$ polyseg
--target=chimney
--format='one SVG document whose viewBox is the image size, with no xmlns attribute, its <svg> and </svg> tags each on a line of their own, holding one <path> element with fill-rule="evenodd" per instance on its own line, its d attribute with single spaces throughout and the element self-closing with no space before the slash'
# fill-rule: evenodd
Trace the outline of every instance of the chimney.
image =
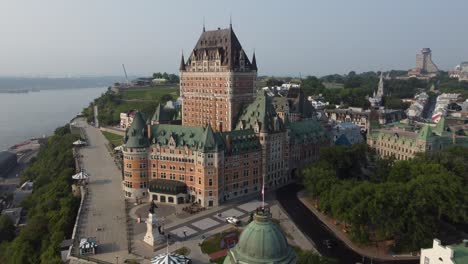
<svg viewBox="0 0 468 264">
<path fill-rule="evenodd" d="M 148 139 L 151 139 L 151 124 L 147 124 L 147 135 Z"/>
<path fill-rule="evenodd" d="M 230 151 L 231 149 L 231 139 L 230 135 L 226 135 L 226 145 L 227 151 Z"/>
</svg>

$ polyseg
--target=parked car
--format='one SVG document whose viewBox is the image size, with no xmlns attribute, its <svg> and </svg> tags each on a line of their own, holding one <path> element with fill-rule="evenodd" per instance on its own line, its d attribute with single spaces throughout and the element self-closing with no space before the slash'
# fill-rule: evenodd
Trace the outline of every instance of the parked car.
<svg viewBox="0 0 468 264">
<path fill-rule="evenodd" d="M 328 249 L 331 249 L 334 245 L 334 244 L 333 240 L 324 240 L 323 243 Z"/>
<path fill-rule="evenodd" d="M 238 225 L 240 224 L 240 220 L 238 218 L 234 217 L 226 217 L 226 222 L 231 224 Z"/>
</svg>

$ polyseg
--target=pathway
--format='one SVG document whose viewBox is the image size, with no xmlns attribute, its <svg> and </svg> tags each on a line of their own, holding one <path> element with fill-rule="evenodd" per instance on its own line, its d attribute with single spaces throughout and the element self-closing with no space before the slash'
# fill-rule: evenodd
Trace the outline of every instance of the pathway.
<svg viewBox="0 0 468 264">
<path fill-rule="evenodd" d="M 97 255 L 93 256 L 95 258 L 113 262 L 117 256 L 122 259 L 128 255 L 128 245 L 126 233 L 126 221 L 124 203 L 124 197 L 121 191 L 121 173 L 116 167 L 112 157 L 108 152 L 106 145 L 107 141 L 98 129 L 88 125 L 82 121 L 78 121 L 79 126 L 84 127 L 88 140 L 88 146 L 81 148 L 79 153 L 83 156 L 82 161 L 82 165 L 86 173 L 90 174 L 90 180 L 87 186 L 87 197 L 84 204 L 82 220 L 79 227 L 79 237 L 96 237 L 99 246 Z"/>
</svg>

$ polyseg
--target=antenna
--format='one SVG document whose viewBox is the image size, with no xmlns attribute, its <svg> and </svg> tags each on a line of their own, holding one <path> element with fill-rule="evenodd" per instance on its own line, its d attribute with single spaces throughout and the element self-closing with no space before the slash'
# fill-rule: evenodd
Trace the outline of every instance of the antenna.
<svg viewBox="0 0 468 264">
<path fill-rule="evenodd" d="M 232 28 L 232 11 L 230 14 L 230 28 Z"/>
<path fill-rule="evenodd" d="M 205 32 L 205 16 L 203 16 L 203 32 Z"/>
<path fill-rule="evenodd" d="M 263 176 L 262 183 L 262 210 L 266 209 L 265 208 L 265 176 Z"/>
<path fill-rule="evenodd" d="M 122 65 L 124 72 L 127 85 L 129 83 L 127 74 L 126 69 L 124 64 L 122 64 Z"/>
</svg>

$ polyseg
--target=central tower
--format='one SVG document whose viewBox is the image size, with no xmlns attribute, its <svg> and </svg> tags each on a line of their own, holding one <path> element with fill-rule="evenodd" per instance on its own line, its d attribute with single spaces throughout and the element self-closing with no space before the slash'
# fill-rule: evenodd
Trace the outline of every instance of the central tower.
<svg viewBox="0 0 468 264">
<path fill-rule="evenodd" d="M 255 54 L 250 62 L 231 26 L 227 28 L 208 31 L 204 29 L 189 58 L 185 62 L 183 54 L 180 65 L 180 94 L 182 98 L 182 126 L 206 126 L 210 124 L 215 131 L 229 131 L 234 129 L 237 118 L 243 107 L 253 102 L 256 89 L 257 68 Z"/>
</svg>

